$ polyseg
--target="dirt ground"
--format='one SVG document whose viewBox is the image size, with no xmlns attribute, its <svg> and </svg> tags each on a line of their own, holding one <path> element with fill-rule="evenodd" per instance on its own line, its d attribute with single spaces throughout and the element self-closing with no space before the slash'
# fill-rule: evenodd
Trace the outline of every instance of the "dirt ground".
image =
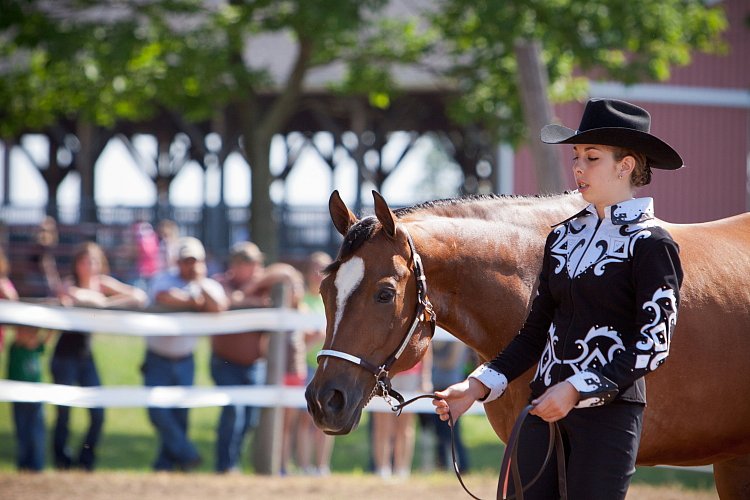
<svg viewBox="0 0 750 500">
<path fill-rule="evenodd" d="M 227 500 L 232 499 L 275 500 L 292 498 L 308 500 L 329 499 L 402 499 L 415 500 L 438 496 L 442 500 L 451 499 L 462 500 L 470 498 L 461 488 L 456 478 L 450 475 L 416 475 L 404 480 L 386 480 L 370 475 L 334 475 L 326 478 L 298 476 L 280 478 L 242 475 L 219 476 L 210 474 L 190 474 L 107 472 L 86 473 L 76 472 L 47 472 L 39 474 L 21 474 L 5 472 L 0 474 L 0 498 L 4 500 L 67 500 L 71 499 L 100 500 L 159 500 L 168 499 L 191 500 Z M 627 500 L 714 500 L 718 498 L 715 492 L 695 491 L 661 487 L 650 487 L 638 484 L 631 487 Z M 468 475 L 463 480 L 475 495 L 487 499 L 495 498 L 497 478 L 487 475 Z"/>
</svg>

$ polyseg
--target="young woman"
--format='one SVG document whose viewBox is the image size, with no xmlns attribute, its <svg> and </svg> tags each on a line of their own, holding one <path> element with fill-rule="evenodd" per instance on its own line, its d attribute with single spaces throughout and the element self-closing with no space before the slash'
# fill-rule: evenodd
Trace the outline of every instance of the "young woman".
<svg viewBox="0 0 750 500">
<path fill-rule="evenodd" d="M 624 499 L 635 467 L 646 397 L 645 375 L 654 370 L 666 359 L 676 320 L 682 274 L 677 245 L 654 218 L 652 198 L 634 198 L 635 189 L 650 182 L 652 168 L 674 170 L 684 166 L 681 157 L 667 144 L 650 134 L 650 114 L 628 102 L 606 99 L 589 100 L 577 131 L 558 125 L 546 125 L 541 134 L 543 143 L 572 144 L 573 172 L 578 189 L 589 206 L 556 226 L 547 238 L 538 288 L 529 316 L 520 332 L 495 359 L 477 368 L 466 380 L 435 394 L 444 399 L 435 401 L 436 413 L 444 420 L 461 416 L 475 401 L 489 402 L 500 397 L 510 382 L 536 364 L 536 371 L 530 385 L 532 410 L 521 431 L 518 461 L 522 483 L 530 481 L 542 464 L 548 438 L 548 422 L 557 422 L 564 436 L 568 497 L 578 499 L 599 498 Z M 559 498 L 555 463 L 550 464 L 541 479 L 525 492 L 525 498 L 540 499 Z"/>
<path fill-rule="evenodd" d="M 80 245 L 74 253 L 72 265 L 72 275 L 63 282 L 60 300 L 63 304 L 75 306 L 99 308 L 143 307 L 147 300 L 146 293 L 136 287 L 128 285 L 108 275 L 108 264 L 104 253 L 100 246 L 92 242 L 87 242 Z M 91 335 L 87 332 L 66 331 L 60 334 L 51 360 L 51 370 L 55 384 L 76 385 L 84 387 L 99 386 L 100 381 L 91 350 Z M 54 435 L 53 447 L 55 466 L 60 469 L 67 469 L 74 466 L 93 471 L 95 464 L 95 450 L 100 436 L 104 418 L 104 410 L 100 408 L 90 408 L 90 425 L 77 457 L 71 456 L 68 446 L 70 407 L 58 406 Z"/>
</svg>

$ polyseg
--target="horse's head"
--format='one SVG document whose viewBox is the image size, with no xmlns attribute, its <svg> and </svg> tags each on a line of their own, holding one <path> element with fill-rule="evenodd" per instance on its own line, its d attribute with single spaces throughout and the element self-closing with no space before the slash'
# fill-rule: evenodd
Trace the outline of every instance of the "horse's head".
<svg viewBox="0 0 750 500">
<path fill-rule="evenodd" d="M 373 192 L 376 216 L 358 220 L 334 190 L 328 203 L 334 226 L 345 237 L 336 260 L 329 268 L 321 286 L 327 321 L 325 345 L 318 358 L 318 368 L 306 391 L 308 409 L 318 427 L 330 434 L 346 434 L 355 428 L 359 421 L 362 409 L 374 395 L 381 395 L 390 389 L 390 376 L 415 365 L 428 347 L 434 328 L 434 316 L 427 297 L 421 262 L 408 232 L 378 193 Z"/>
</svg>

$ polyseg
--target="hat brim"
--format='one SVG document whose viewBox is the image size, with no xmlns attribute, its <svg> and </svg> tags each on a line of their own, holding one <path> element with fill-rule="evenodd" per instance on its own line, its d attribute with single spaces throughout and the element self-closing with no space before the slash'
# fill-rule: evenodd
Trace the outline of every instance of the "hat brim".
<svg viewBox="0 0 750 500">
<path fill-rule="evenodd" d="M 648 159 L 651 168 L 675 170 L 684 166 L 681 156 L 670 146 L 660 139 L 650 134 L 629 128 L 605 127 L 579 132 L 560 125 L 553 124 L 544 126 L 541 132 L 541 141 L 550 144 L 599 144 L 630 149 L 645 154 Z"/>
</svg>

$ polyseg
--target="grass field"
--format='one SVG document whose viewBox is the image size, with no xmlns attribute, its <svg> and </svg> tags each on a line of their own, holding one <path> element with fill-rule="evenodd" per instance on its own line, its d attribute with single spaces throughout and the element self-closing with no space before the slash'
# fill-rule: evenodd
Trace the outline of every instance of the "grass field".
<svg viewBox="0 0 750 500">
<path fill-rule="evenodd" d="M 106 410 L 103 436 L 98 449 L 98 470 L 142 472 L 148 471 L 155 455 L 157 442 L 144 408 L 116 408 Z M 124 336 L 97 335 L 94 339 L 94 353 L 104 385 L 142 385 L 139 369 L 144 353 L 143 340 Z M 471 415 L 463 417 L 464 440 L 468 448 L 473 473 L 497 477 L 503 448 L 484 416 Z M 346 436 L 337 437 L 331 467 L 336 474 L 365 474 L 369 469 L 369 447 L 367 417 L 365 412 L 365 418 L 357 430 Z M 633 484 L 665 485 L 676 484 L 692 490 L 713 490 L 713 480 L 710 474 L 671 469 L 643 467 L 638 469 Z M 208 473 L 213 470 L 213 448 L 219 408 L 198 408 L 190 411 L 190 434 L 205 459 L 200 471 Z M 0 403 L 0 472 L 12 472 L 15 468 L 11 403 Z M 212 386 L 208 370 L 208 342 L 204 338 L 199 345 L 196 360 L 196 385 Z M 72 443 L 79 443 L 88 420 L 87 409 L 74 408 L 72 412 Z M 418 438 L 414 467 L 415 471 L 421 471 L 421 439 Z M 51 435 L 51 427 L 55 413 L 53 406 L 47 404 L 48 440 Z M 51 382 L 48 367 L 48 360 L 53 344 L 48 347 L 44 362 L 44 382 Z M 0 374 L 7 375 L 7 348 L 0 358 Z M 246 472 L 252 471 L 246 452 L 243 467 Z M 5 337 L 8 345 L 12 339 L 12 334 Z"/>
</svg>

